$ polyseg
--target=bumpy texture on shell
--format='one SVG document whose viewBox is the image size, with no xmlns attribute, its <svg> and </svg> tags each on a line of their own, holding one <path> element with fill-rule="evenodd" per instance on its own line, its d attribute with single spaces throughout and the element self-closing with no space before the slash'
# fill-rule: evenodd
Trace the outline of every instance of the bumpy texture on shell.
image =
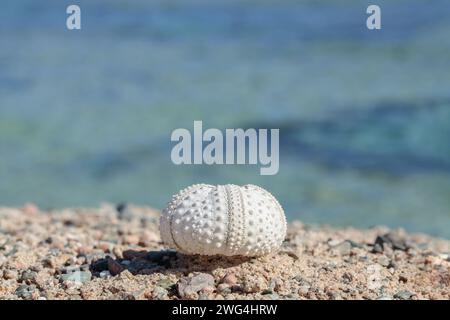
<svg viewBox="0 0 450 320">
<path fill-rule="evenodd" d="M 286 235 L 286 221 L 283 209 L 276 199 L 269 192 L 255 185 L 246 185 L 241 187 L 236 185 L 221 185 L 215 186 L 203 184 L 197 184 L 186 188 L 174 195 L 167 208 L 163 210 L 160 220 L 160 226 L 161 238 L 166 245 L 186 254 L 219 255 L 231 256 L 235 255 L 252 256 L 258 256 L 267 254 L 279 248 Z"/>
</svg>

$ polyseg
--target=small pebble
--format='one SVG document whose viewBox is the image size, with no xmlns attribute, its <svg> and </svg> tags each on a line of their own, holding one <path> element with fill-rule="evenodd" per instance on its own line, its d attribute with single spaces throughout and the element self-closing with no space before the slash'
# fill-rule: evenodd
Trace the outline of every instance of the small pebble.
<svg viewBox="0 0 450 320">
<path fill-rule="evenodd" d="M 167 290 L 171 290 L 174 286 L 176 283 L 173 281 L 168 277 L 164 278 L 163 278 L 157 281 L 157 286 L 161 287 Z"/>
<path fill-rule="evenodd" d="M 235 274 L 231 273 L 229 273 L 223 277 L 221 281 L 221 283 L 223 283 L 227 284 L 231 286 L 237 284 L 238 282 L 237 278 L 236 278 Z"/>
<path fill-rule="evenodd" d="M 335 252 L 340 255 L 349 255 L 351 251 L 352 247 L 350 243 L 348 241 L 344 241 L 332 247 L 333 252 Z"/>
<path fill-rule="evenodd" d="M 388 267 L 390 263 L 389 257 L 388 259 L 386 256 L 382 255 L 378 257 L 377 260 L 379 264 L 385 267 Z"/>
<path fill-rule="evenodd" d="M 35 204 L 31 203 L 26 203 L 23 207 L 22 209 L 25 214 L 30 215 L 35 215 L 39 213 L 39 209 Z"/>
<path fill-rule="evenodd" d="M 154 299 L 160 300 L 164 300 L 168 298 L 168 291 L 164 288 L 157 286 L 153 289 L 153 291 L 152 295 Z"/>
<path fill-rule="evenodd" d="M 34 285 L 20 285 L 16 290 L 15 292 L 17 296 L 23 299 L 31 299 L 36 288 Z"/>
<path fill-rule="evenodd" d="M 415 295 L 415 294 L 405 290 L 404 291 L 400 291 L 395 294 L 394 297 L 394 298 L 402 300 L 406 300 L 411 299 L 411 297 Z"/>
<path fill-rule="evenodd" d="M 190 277 L 184 277 L 180 279 L 177 285 L 178 290 L 178 294 L 179 294 L 181 298 L 187 298 L 192 297 L 192 295 L 204 289 L 214 287 L 214 278 L 212 275 L 204 273 L 198 273 Z"/>
<path fill-rule="evenodd" d="M 76 283 L 81 283 L 83 284 L 88 282 L 91 281 L 92 276 L 91 272 L 87 271 L 77 271 L 70 273 L 61 275 L 61 280 L 64 281 L 72 281 Z"/>
<path fill-rule="evenodd" d="M 379 297 L 378 296 L 377 300 L 393 300 L 393 297 L 388 295 L 383 295 Z"/>
<path fill-rule="evenodd" d="M 6 269 L 3 272 L 3 278 L 6 280 L 17 279 L 18 275 L 18 272 L 16 270 Z"/>
<path fill-rule="evenodd" d="M 232 290 L 231 289 L 229 285 L 225 283 L 222 283 L 217 286 L 217 291 L 222 294 L 227 294 L 231 293 Z"/>
<path fill-rule="evenodd" d="M 108 258 L 107 261 L 108 265 L 108 269 L 111 275 L 114 276 L 120 274 L 125 268 L 118 262 L 111 258 Z"/>
<path fill-rule="evenodd" d="M 308 285 L 303 285 L 299 287 L 298 293 L 302 295 L 306 295 L 309 291 L 310 290 L 310 286 Z"/>
<path fill-rule="evenodd" d="M 100 259 L 98 260 L 97 260 L 91 264 L 91 269 L 96 272 L 101 272 L 105 270 L 108 270 L 108 259 Z"/>
<path fill-rule="evenodd" d="M 99 275 L 101 279 L 102 278 L 104 279 L 110 277 L 111 275 L 111 273 L 107 270 L 103 270 L 105 271 L 101 271 Z"/>
</svg>

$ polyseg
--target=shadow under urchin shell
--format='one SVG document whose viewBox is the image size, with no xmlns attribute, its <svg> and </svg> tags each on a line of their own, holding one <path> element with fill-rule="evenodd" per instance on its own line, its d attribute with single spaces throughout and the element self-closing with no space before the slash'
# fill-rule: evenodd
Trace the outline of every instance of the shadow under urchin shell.
<svg viewBox="0 0 450 320">
<path fill-rule="evenodd" d="M 172 250 L 147 251 L 143 250 L 139 251 L 135 250 L 128 250 L 124 251 L 125 258 L 113 258 L 109 256 L 92 262 L 89 267 L 94 277 L 100 277 L 100 272 L 109 270 L 112 276 L 115 276 L 126 270 L 135 275 L 138 274 L 166 273 L 181 274 L 187 274 L 191 272 L 202 271 L 212 271 L 218 268 L 227 268 L 236 266 L 259 258 L 257 257 L 235 256 L 230 257 L 218 255 L 211 256 L 197 255 L 188 255 Z M 124 261 L 128 261 L 125 265 Z"/>
<path fill-rule="evenodd" d="M 235 256 L 229 256 L 215 255 L 211 256 L 199 255 L 190 255 L 178 253 L 176 259 L 170 268 L 175 269 L 179 272 L 208 271 L 212 271 L 218 268 L 227 268 L 239 265 L 243 263 L 248 262 L 252 260 L 257 259 L 257 257 Z"/>
</svg>

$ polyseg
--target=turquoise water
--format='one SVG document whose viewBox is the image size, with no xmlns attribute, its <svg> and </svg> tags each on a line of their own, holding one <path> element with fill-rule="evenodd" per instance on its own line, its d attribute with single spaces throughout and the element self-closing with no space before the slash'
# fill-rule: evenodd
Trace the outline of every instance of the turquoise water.
<svg viewBox="0 0 450 320">
<path fill-rule="evenodd" d="M 273 0 L 165 1 L 77 1 L 82 11 L 82 31 L 65 30 L 65 2 L 2 1 L 0 13 L 0 205 L 19 205 L 32 200 L 44 208 L 96 205 L 103 201 L 120 202 L 124 201 L 163 207 L 172 193 L 191 183 L 256 183 L 273 192 L 284 206 L 290 220 L 301 219 L 307 222 L 364 227 L 381 224 L 450 237 L 450 5 L 447 0 L 381 1 L 383 30 L 374 32 L 365 29 L 365 1 L 279 1 Z M 280 128 L 280 172 L 275 176 L 259 176 L 259 166 L 174 166 L 170 160 L 170 133 L 177 128 L 193 129 L 193 120 L 203 120 L 204 128 Z"/>
</svg>

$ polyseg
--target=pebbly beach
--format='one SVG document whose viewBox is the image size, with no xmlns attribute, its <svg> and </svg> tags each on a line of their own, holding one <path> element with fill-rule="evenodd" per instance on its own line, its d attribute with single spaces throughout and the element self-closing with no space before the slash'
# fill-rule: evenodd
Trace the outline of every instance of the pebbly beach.
<svg viewBox="0 0 450 320">
<path fill-rule="evenodd" d="M 97 208 L 72 208 L 44 211 L 30 204 L 20 208 L 0 208 L 0 299 L 48 300 L 59 299 L 143 299 L 147 300 L 216 299 L 253 299 L 257 300 L 300 299 L 385 299 L 389 300 L 432 299 L 450 299 L 450 241 L 421 234 L 410 234 L 401 228 L 393 230 L 382 226 L 367 229 L 345 228 L 304 224 L 298 221 L 289 222 L 287 236 L 279 251 L 263 257 L 234 257 L 186 255 L 164 248 L 159 233 L 159 211 L 154 209 L 126 204 L 118 205 L 104 204 Z"/>
</svg>

